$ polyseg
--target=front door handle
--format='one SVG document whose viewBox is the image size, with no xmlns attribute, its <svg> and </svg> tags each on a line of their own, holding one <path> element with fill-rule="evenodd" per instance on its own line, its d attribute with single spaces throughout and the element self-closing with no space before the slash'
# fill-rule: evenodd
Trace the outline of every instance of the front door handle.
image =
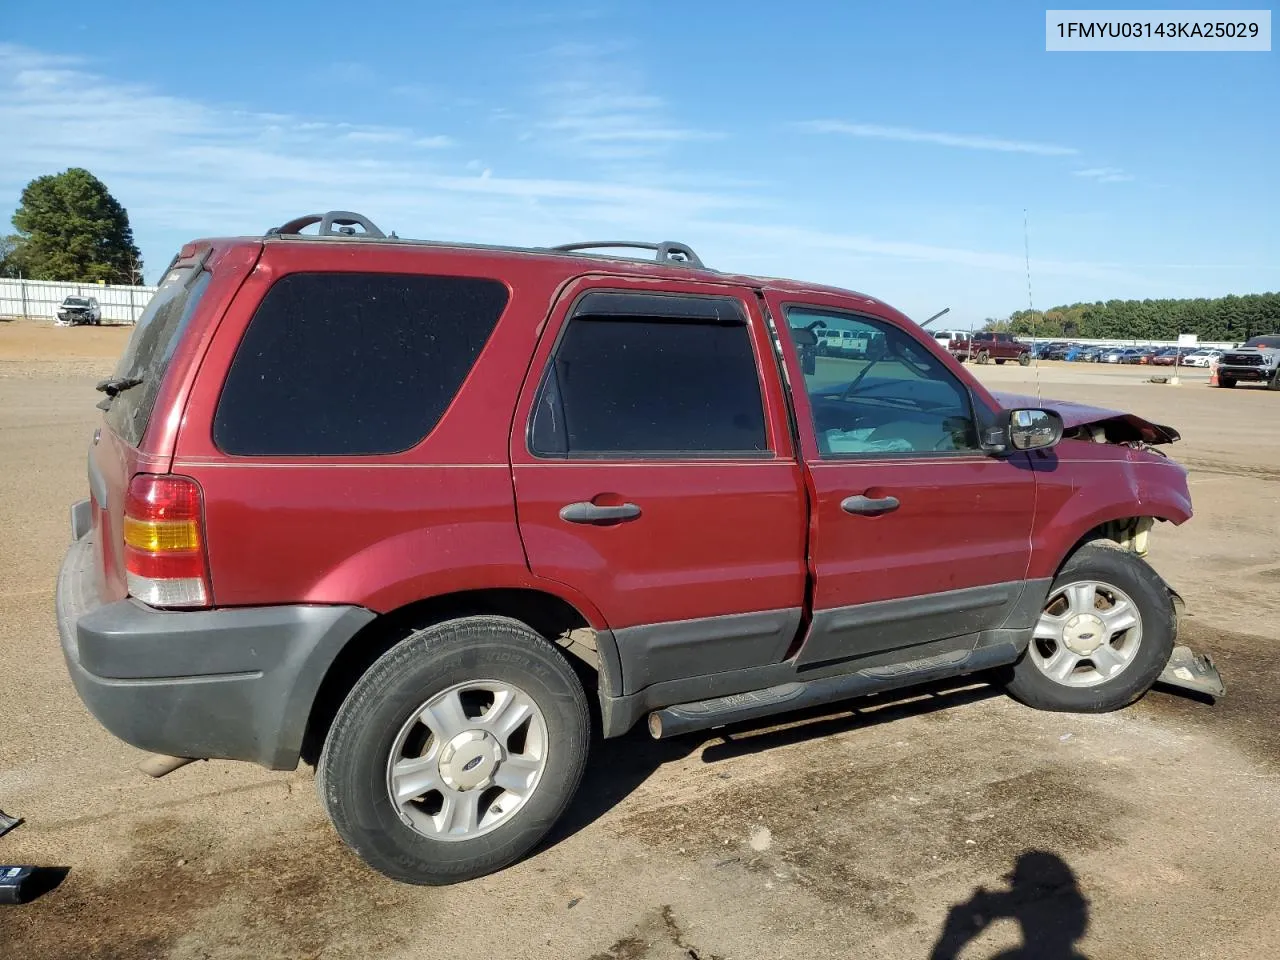
<svg viewBox="0 0 1280 960">
<path fill-rule="evenodd" d="M 899 506 L 899 501 L 896 497 L 888 496 L 877 498 L 871 498 L 861 495 L 856 495 L 845 498 L 841 503 L 841 509 L 847 513 L 857 515 L 876 516 L 896 510 Z"/>
<path fill-rule="evenodd" d="M 590 524 L 626 521 L 638 518 L 641 514 L 641 508 L 632 502 L 606 506 L 585 501 L 568 504 L 561 508 L 559 515 L 562 520 L 569 522 Z"/>
</svg>

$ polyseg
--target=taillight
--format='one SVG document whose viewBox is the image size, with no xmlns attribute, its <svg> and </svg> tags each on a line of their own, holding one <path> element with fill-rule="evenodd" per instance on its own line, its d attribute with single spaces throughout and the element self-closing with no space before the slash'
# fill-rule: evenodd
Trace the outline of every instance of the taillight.
<svg viewBox="0 0 1280 960">
<path fill-rule="evenodd" d="M 200 489 L 193 479 L 179 476 L 138 474 L 131 481 L 126 499 L 123 524 L 128 592 L 134 597 L 150 605 L 160 607 L 201 607 L 209 605 L 211 594 L 202 530 L 202 503 Z"/>
</svg>

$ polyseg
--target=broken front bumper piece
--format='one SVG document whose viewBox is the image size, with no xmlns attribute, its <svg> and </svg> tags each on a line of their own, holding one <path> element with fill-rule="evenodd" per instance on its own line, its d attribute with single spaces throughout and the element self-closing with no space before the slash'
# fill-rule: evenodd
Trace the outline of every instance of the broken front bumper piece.
<svg viewBox="0 0 1280 960">
<path fill-rule="evenodd" d="M 1208 654 L 1196 654 L 1186 645 L 1176 645 L 1168 663 L 1158 678 L 1157 682 L 1218 698 L 1225 696 L 1225 686 L 1217 669 Z"/>
</svg>

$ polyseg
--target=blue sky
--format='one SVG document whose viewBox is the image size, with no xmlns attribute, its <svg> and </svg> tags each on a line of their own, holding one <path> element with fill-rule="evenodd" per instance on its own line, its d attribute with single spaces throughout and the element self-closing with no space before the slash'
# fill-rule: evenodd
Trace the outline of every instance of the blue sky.
<svg viewBox="0 0 1280 960">
<path fill-rule="evenodd" d="M 34 176 L 79 164 L 99 175 L 128 209 L 152 280 L 180 244 L 193 236 L 257 233 L 303 212 L 355 208 L 403 236 L 537 245 L 600 237 L 688 241 L 713 267 L 835 283 L 879 296 L 920 319 L 949 304 L 960 327 L 1026 306 L 1022 210 L 1029 210 L 1033 292 L 1037 306 L 1114 297 L 1210 296 L 1280 288 L 1280 53 L 1048 54 L 1044 48 L 1044 7 L 1030 4 L 626 3 L 351 4 L 322 0 L 161 8 L 153 3 L 7 0 L 0 30 L 0 220 L 7 222 L 23 185 Z"/>
</svg>

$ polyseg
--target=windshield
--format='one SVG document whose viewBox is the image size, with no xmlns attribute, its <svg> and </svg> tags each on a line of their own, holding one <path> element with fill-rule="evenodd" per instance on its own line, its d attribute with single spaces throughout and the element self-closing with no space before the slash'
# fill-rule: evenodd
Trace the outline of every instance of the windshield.
<svg viewBox="0 0 1280 960">
<path fill-rule="evenodd" d="M 1262 336 L 1253 338 L 1247 341 L 1245 347 L 1256 347 L 1274 349 L 1280 349 L 1280 335 L 1275 336 Z"/>
<path fill-rule="evenodd" d="M 87 305 L 88 301 L 82 298 L 73 297 L 69 297 L 64 300 L 64 305 L 75 306 L 83 306 Z"/>
<path fill-rule="evenodd" d="M 141 440 L 168 363 L 195 308 L 208 284 L 211 275 L 206 270 L 193 277 L 193 265 L 175 267 L 167 274 L 138 321 L 114 374 L 115 378 L 139 380 L 138 387 L 122 392 L 110 401 L 106 416 L 107 424 L 131 445 L 137 446 Z"/>
</svg>

